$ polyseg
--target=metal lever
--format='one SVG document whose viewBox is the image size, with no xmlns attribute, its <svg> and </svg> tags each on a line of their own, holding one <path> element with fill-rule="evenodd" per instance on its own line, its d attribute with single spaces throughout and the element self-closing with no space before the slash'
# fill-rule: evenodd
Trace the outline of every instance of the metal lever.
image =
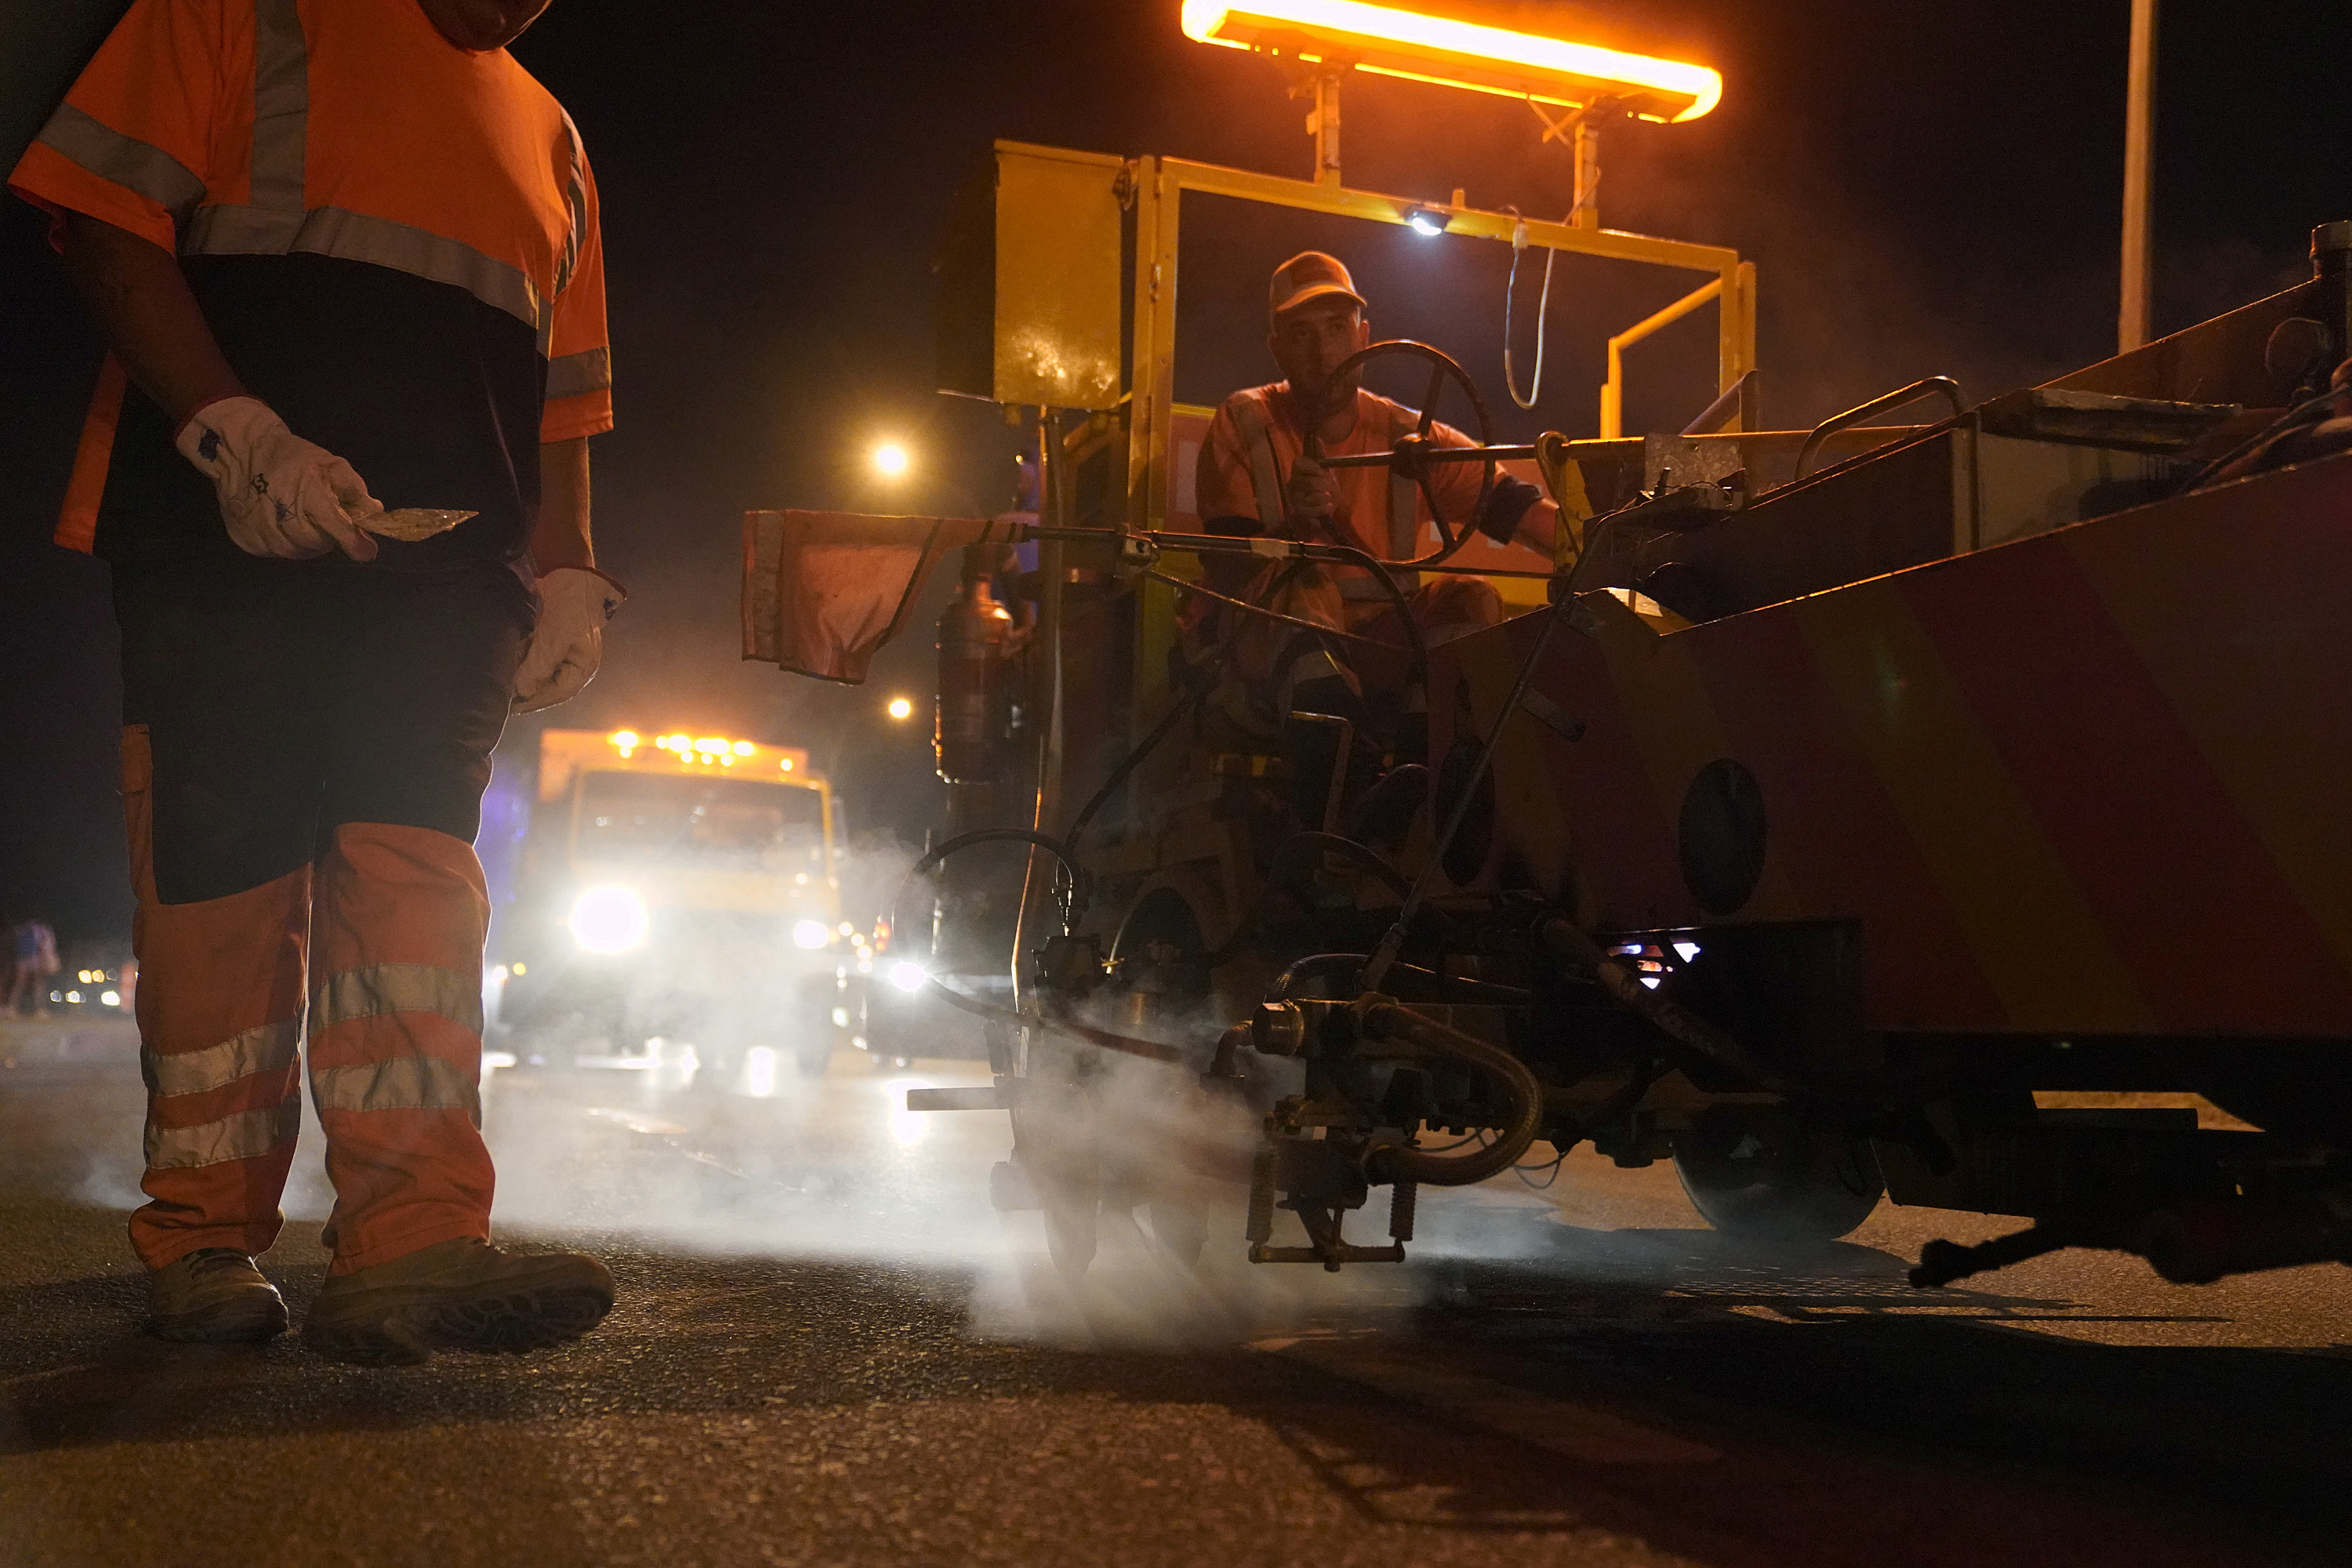
<svg viewBox="0 0 2352 1568">
<path fill-rule="evenodd" d="M 1810 433 L 1798 456 L 1791 483 L 1804 479 L 1810 474 L 1813 458 L 1828 437 L 1873 416 L 1931 395 L 1942 395 L 1951 403 L 1955 418 L 1967 413 L 1966 399 L 1958 383 L 1952 377 L 1938 375 L 1926 378 L 1839 414 L 1822 423 Z"/>
</svg>

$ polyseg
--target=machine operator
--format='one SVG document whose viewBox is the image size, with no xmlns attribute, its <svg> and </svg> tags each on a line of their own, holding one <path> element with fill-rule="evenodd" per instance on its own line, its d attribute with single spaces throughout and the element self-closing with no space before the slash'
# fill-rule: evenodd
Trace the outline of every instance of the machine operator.
<svg viewBox="0 0 2352 1568">
<path fill-rule="evenodd" d="M 439 1350 L 520 1350 L 578 1336 L 610 1310 L 612 1276 L 585 1255 L 517 1256 L 488 1243 L 493 1168 L 478 1126 L 485 882 L 472 848 L 492 747 L 509 713 L 563 701 L 593 674 L 619 588 L 595 570 L 589 535 L 587 437 L 612 426 L 596 189 L 570 117 L 505 51 L 549 0 L 136 0 L 13 173 L 10 187 L 52 215 L 64 264 L 112 351 L 84 434 L 58 540 L 109 560 L 123 650 L 123 789 L 136 889 L 147 1199 L 129 1228 L 150 1277 L 151 1330 L 171 1340 L 265 1340 L 288 1327 L 287 1307 L 254 1261 L 278 1237 L 306 1064 L 337 1203 L 323 1238 L 333 1258 L 302 1331 L 307 1347 L 356 1363 L 416 1362 Z M 385 510 L 474 514 L 435 537 L 416 537 Z"/>
<path fill-rule="evenodd" d="M 1270 279 L 1268 348 L 1284 379 L 1232 394 L 1218 409 L 1200 452 L 1196 480 L 1199 513 L 1208 532 L 1349 543 L 1383 561 L 1418 555 L 1431 517 L 1418 488 L 1377 467 L 1328 469 L 1319 458 L 1385 452 L 1418 426 L 1419 414 L 1361 386 L 1357 370 L 1336 371 L 1372 340 L 1364 301 L 1338 258 L 1309 250 L 1281 263 Z M 1399 756 L 1412 757 L 1423 716 L 1404 710 L 1408 637 L 1393 601 L 1370 572 L 1354 566 L 1207 557 L 1208 585 L 1230 596 L 1397 649 L 1394 658 L 1364 644 L 1335 642 L 1195 596 L 1186 607 L 1185 648 L 1193 658 L 1231 637 L 1231 668 L 1247 699 L 1236 720 L 1268 733 L 1283 731 L 1291 713 L 1324 714 L 1400 733 Z M 1497 542 L 1523 542 L 1551 557 L 1559 510 L 1533 484 L 1502 474 L 1480 507 L 1481 464 L 1461 462 L 1432 465 L 1432 487 L 1451 522 L 1468 521 Z M 1408 610 L 1431 647 L 1500 622 L 1502 603 L 1490 584 L 1471 575 L 1398 574 Z M 1438 446 L 1474 446 L 1464 433 L 1438 423 L 1430 435 Z M 1288 726 L 1285 749 L 1314 750 L 1313 731 Z M 1307 778 L 1328 777 L 1328 759 L 1299 757 Z"/>
</svg>

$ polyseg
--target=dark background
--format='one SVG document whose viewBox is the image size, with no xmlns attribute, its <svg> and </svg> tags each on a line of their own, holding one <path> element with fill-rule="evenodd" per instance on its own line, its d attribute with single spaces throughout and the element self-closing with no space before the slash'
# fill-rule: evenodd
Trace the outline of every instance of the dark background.
<svg viewBox="0 0 2352 1568">
<path fill-rule="evenodd" d="M 594 445 L 599 560 L 633 590 L 595 684 L 553 722 L 731 732 L 810 746 L 833 764 L 856 822 L 919 835 L 936 802 L 929 774 L 926 624 L 885 653 L 867 688 L 829 688 L 736 660 L 739 514 L 750 504 L 944 511 L 1009 505 L 1012 439 L 990 408 L 933 395 L 929 258 L 951 196 L 999 137 L 1123 153 L 1165 153 L 1303 176 L 1310 149 L 1275 64 L 1183 39 L 1174 0 L 1034 0 L 1019 6 L 737 3 L 694 8 L 561 0 L 514 52 L 566 102 L 587 139 L 604 198 L 620 428 Z M 1613 130 L 1603 142 L 1605 224 L 1737 248 L 1759 262 L 1767 423 L 1795 427 L 1923 374 L 1951 373 L 1977 398 L 2103 357 L 2113 350 L 2127 0 L 1831 4 L 1826 0 L 1632 0 L 1613 6 L 1505 5 L 1546 30 L 1716 66 L 1727 79 L 1721 108 L 1692 124 Z M 103 566 L 46 543 L 97 348 L 42 249 L 37 216 L 8 201 L 0 230 L 0 911 L 45 912 L 69 940 L 128 930 L 112 769 L 116 696 Z M 2309 226 L 2352 214 L 2345 102 L 2352 79 L 2352 8 L 2335 1 L 2164 0 L 2158 132 L 2157 331 L 2170 331 L 2301 277 Z M 1696 280 L 1564 261 L 1556 280 L 1544 399 L 1523 416 L 1503 396 L 1500 351 L 1507 247 L 1194 201 L 1187 209 L 1178 395 L 1199 402 L 1267 377 L 1261 314 L 1267 269 L 1307 244 L 1339 250 L 1357 268 L 1380 334 L 1426 337 L 1465 360 L 1507 433 L 1593 430 L 1602 340 Z M 1569 205 L 1569 160 L 1519 102 L 1365 78 L 1346 89 L 1345 167 L 1351 186 L 1558 216 Z M 1628 429 L 1679 427 L 1712 391 L 1713 312 L 1706 310 L 1629 354 Z M 866 450 L 887 435 L 919 451 L 920 482 L 888 498 L 862 478 Z M 1528 375 L 1534 278 L 1521 277 L 1520 377 Z M 898 691 L 919 699 L 916 722 L 888 725 L 879 707 Z"/>
</svg>

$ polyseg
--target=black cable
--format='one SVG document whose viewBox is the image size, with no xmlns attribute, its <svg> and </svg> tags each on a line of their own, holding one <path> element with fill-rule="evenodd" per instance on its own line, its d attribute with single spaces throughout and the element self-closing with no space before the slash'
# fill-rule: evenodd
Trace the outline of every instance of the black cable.
<svg viewBox="0 0 2352 1568">
<path fill-rule="evenodd" d="M 1175 702 L 1139 743 L 1133 747 L 1076 815 L 1065 838 L 1074 854 L 1092 820 L 1119 786 L 1172 731 L 1183 717 L 1197 707 L 1206 697 L 1210 686 L 1204 683 Z"/>
<path fill-rule="evenodd" d="M 1560 1152 L 1551 1162 L 1513 1165 L 1512 1169 L 1523 1184 L 1535 1191 L 1545 1191 L 1555 1184 L 1567 1155 L 1567 1152 Z M 1546 1179 L 1539 1184 L 1531 1179 L 1528 1173 L 1536 1171 L 1549 1172 Z"/>
<path fill-rule="evenodd" d="M 950 838 L 926 853 L 909 869 L 908 877 L 926 874 L 954 854 L 985 842 L 1024 842 L 1050 852 L 1076 875 L 1085 875 L 1065 843 L 1051 837 L 1026 829 L 1000 827 L 973 830 Z"/>
<path fill-rule="evenodd" d="M 1295 834 L 1279 846 L 1269 868 L 1269 880 L 1277 869 L 1300 858 L 1300 852 L 1307 849 L 1340 855 L 1369 872 L 1401 899 L 1408 894 L 1412 884 L 1399 868 L 1369 847 L 1342 836 L 1314 829 Z"/>
<path fill-rule="evenodd" d="M 2175 493 L 2185 494 L 2196 490 L 2230 465 L 2240 460 L 2307 418 L 2309 415 L 2344 395 L 2332 385 L 2328 389 L 2292 406 L 2255 436 L 2204 466 Z"/>
<path fill-rule="evenodd" d="M 1368 989 L 1377 990 L 1405 940 L 1409 923 L 1423 900 L 1431 878 L 1437 872 L 1475 800 L 1506 727 L 1525 699 L 1535 673 L 1569 607 L 1565 599 L 1546 612 L 1533 644 L 1518 668 L 1513 684 L 1492 728 L 1484 739 L 1463 785 L 1461 796 L 1437 835 L 1431 857 L 1403 900 L 1395 921 L 1376 947 L 1362 978 Z"/>
<path fill-rule="evenodd" d="M 1358 566 L 1372 574 L 1397 611 L 1412 646 L 1414 679 L 1425 679 L 1428 650 L 1420 627 L 1411 614 L 1408 598 L 1385 563 L 1358 547 L 1339 543 L 1287 540 L 1277 542 L 1293 546 L 1301 552 L 1294 560 L 1338 562 Z M 1250 538 L 1153 532 L 1143 536 L 1163 550 L 1174 549 L 1200 555 L 1238 555 L 1257 553 Z"/>
<path fill-rule="evenodd" d="M 1147 577 L 1171 585 L 1182 593 L 1197 594 L 1248 614 L 1317 634 L 1349 642 L 1396 651 L 1394 645 L 1269 609 L 1155 570 L 1144 573 Z"/>
<path fill-rule="evenodd" d="M 1393 605 L 1411 646 L 1412 666 L 1407 680 L 1426 680 L 1428 666 L 1428 648 L 1421 627 L 1412 614 L 1406 595 L 1391 572 L 1387 563 L 1353 546 L 1333 544 L 1326 547 L 1341 552 L 1358 564 L 1370 571 L 1381 584 Z"/>
<path fill-rule="evenodd" d="M 1402 898 L 1409 892 L 1411 883 L 1396 867 L 1368 847 L 1337 835 L 1317 832 L 1303 832 L 1285 840 L 1276 849 L 1268 864 L 1265 883 L 1226 940 L 1197 959 L 1205 969 L 1214 969 L 1234 959 L 1260 928 L 1267 892 L 1284 885 L 1283 870 L 1300 847 L 1341 854 L 1355 861 Z"/>
<path fill-rule="evenodd" d="M 1025 829 L 1002 827 L 975 830 L 956 836 L 933 847 L 913 864 L 892 894 L 887 911 L 892 932 L 898 931 L 898 908 L 907 886 L 919 877 L 928 874 L 954 854 L 987 842 L 1021 842 L 1049 852 L 1065 867 L 1071 880 L 1071 896 L 1065 904 L 1066 929 L 1074 927 L 1091 897 L 1091 881 L 1066 845 L 1046 835 Z"/>
</svg>

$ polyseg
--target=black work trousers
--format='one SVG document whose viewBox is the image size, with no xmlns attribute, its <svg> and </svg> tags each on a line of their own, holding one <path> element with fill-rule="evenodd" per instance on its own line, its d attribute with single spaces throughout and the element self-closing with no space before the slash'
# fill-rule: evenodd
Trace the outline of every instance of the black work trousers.
<svg viewBox="0 0 2352 1568">
<path fill-rule="evenodd" d="M 488 563 L 430 574 L 386 572 L 332 557 L 296 563 L 257 558 L 118 568 L 113 596 L 121 632 L 126 725 L 147 731 L 154 897 L 166 905 L 215 900 L 261 885 L 316 860 L 345 823 L 421 826 L 471 844 L 494 749 L 509 710 L 511 680 L 537 614 L 536 597 L 509 566 Z"/>
</svg>

